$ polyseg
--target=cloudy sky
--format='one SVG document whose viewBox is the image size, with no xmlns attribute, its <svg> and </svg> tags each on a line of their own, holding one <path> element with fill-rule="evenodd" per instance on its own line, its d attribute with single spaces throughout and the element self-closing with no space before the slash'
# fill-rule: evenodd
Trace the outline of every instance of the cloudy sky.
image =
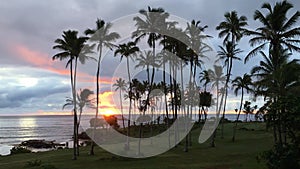
<svg viewBox="0 0 300 169">
<path fill-rule="evenodd" d="M 141 9 L 145 9 L 149 6 L 154 7 L 161 7 L 171 14 L 189 20 L 201 20 L 202 24 L 209 25 L 206 33 L 214 37 L 211 41 L 212 45 L 216 48 L 220 45 L 222 40 L 217 38 L 217 33 L 214 28 L 223 20 L 223 16 L 225 12 L 235 10 L 241 15 L 247 16 L 249 20 L 249 28 L 254 28 L 259 24 L 253 20 L 253 14 L 256 9 L 259 9 L 262 4 L 261 0 L 214 0 L 210 1 L 204 0 L 190 0 L 186 1 L 178 0 L 93 0 L 86 1 L 78 0 L 53 0 L 49 1 L 31 0 L 2 0 L 0 3 L 0 106 L 0 115 L 36 115 L 59 114 L 69 114 L 68 110 L 62 111 L 62 106 L 65 102 L 65 98 L 70 95 L 68 69 L 65 69 L 65 62 L 52 61 L 51 57 L 58 52 L 52 49 L 55 39 L 59 38 L 64 30 L 73 29 L 83 32 L 86 28 L 94 28 L 96 19 L 100 18 L 105 20 L 111 22 L 125 16 L 136 13 Z M 258 63 L 258 57 L 245 65 L 241 63 L 235 63 L 233 71 L 234 76 L 240 75 L 249 72 L 251 65 Z M 240 48 L 245 51 L 240 56 L 242 59 L 250 49 L 247 43 L 247 37 L 240 42 Z M 237 107 L 239 98 L 230 95 L 230 104 L 231 109 Z M 103 106 L 111 107 L 114 101 L 108 99 L 102 102 Z M 114 93 L 108 90 L 101 93 L 104 98 L 111 96 Z M 104 77 L 102 81 L 104 85 L 110 86 L 110 77 Z M 291 0 L 296 9 L 300 9 L 300 2 L 297 0 Z M 87 81 L 91 80 L 90 75 L 82 73 L 80 77 L 85 77 Z M 267 1 L 273 3 L 276 1 Z"/>
</svg>

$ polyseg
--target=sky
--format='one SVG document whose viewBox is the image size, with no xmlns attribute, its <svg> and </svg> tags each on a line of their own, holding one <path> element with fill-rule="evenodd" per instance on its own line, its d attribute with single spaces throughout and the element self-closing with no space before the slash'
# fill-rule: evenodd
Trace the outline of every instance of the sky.
<svg viewBox="0 0 300 169">
<path fill-rule="evenodd" d="M 187 1 L 177 0 L 98 0 L 91 0 L 87 1 L 77 0 L 53 0 L 49 1 L 31 0 L 2 0 L 0 3 L 0 107 L 0 115 L 37 115 L 70 114 L 70 110 L 62 110 L 62 106 L 65 102 L 66 98 L 70 96 L 70 89 L 69 70 L 65 68 L 65 62 L 52 61 L 51 57 L 59 51 L 51 49 L 54 45 L 54 40 L 61 37 L 63 31 L 70 29 L 77 30 L 81 33 L 88 28 L 94 28 L 96 19 L 100 18 L 106 21 L 111 22 L 125 16 L 136 13 L 141 9 L 146 9 L 148 5 L 154 8 L 161 7 L 171 14 L 185 19 L 191 21 L 192 19 L 199 20 L 208 27 L 206 34 L 213 36 L 211 43 L 216 49 L 222 44 L 222 40 L 217 37 L 218 32 L 214 29 L 223 19 L 224 13 L 229 11 L 236 10 L 239 15 L 245 15 L 248 19 L 248 28 L 253 29 L 259 25 L 253 18 L 253 14 L 255 10 L 260 8 L 262 1 L 258 0 L 215 0 L 211 1 L 203 0 L 191 0 Z M 105 98 L 101 103 L 103 107 L 112 110 L 114 101 L 111 96 L 117 94 L 110 90 L 112 76 L 104 76 L 101 81 L 104 87 L 101 93 L 101 97 Z M 241 62 L 234 62 L 233 76 L 240 76 L 247 72 L 249 72 L 252 66 L 258 63 L 259 57 L 252 59 L 246 66 Z M 240 43 L 239 46 L 244 52 L 239 55 L 242 59 L 251 49 L 248 44 L 248 38 L 244 38 Z M 82 83 L 94 81 L 90 71 L 89 73 L 79 73 L 79 78 Z M 235 96 L 231 93 L 229 96 L 230 109 L 232 110 L 237 107 L 240 98 Z M 295 7 L 292 11 L 294 13 L 296 9 L 300 9 L 300 2 L 297 0 L 291 0 Z M 276 1 L 271 0 L 269 1 L 272 5 Z M 110 68 L 109 62 L 106 69 Z"/>
</svg>

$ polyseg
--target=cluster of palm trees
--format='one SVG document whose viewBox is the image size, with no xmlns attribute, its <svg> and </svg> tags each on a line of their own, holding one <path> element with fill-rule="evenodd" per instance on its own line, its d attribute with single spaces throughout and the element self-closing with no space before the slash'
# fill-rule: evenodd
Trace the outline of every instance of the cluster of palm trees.
<svg viewBox="0 0 300 169">
<path fill-rule="evenodd" d="M 287 13 L 294 7 L 287 1 L 278 2 L 273 6 L 267 2 L 262 5 L 262 10 L 266 10 L 266 14 L 259 10 L 255 11 L 254 20 L 258 20 L 261 26 L 255 30 L 246 29 L 248 19 L 244 16 L 239 16 L 236 11 L 224 13 L 225 21 L 221 22 L 215 29 L 219 31 L 219 38 L 224 38 L 223 43 L 219 48 L 218 55 L 219 60 L 223 62 L 223 66 L 215 64 L 213 68 L 203 71 L 203 61 L 207 53 L 213 49 L 204 41 L 212 37 L 203 33 L 208 26 L 201 26 L 199 21 L 191 21 L 184 30 L 175 26 L 179 23 L 168 20 L 169 15 L 164 9 L 148 7 L 148 10 L 139 10 L 140 16 L 134 17 L 136 29 L 132 34 L 132 41 L 120 44 L 115 43 L 121 36 L 116 32 L 110 32 L 111 24 L 98 19 L 96 23 L 96 29 L 87 29 L 84 37 L 78 37 L 78 31 L 64 31 L 61 39 L 57 39 L 53 48 L 62 51 L 52 57 L 54 59 L 67 60 L 67 67 L 69 67 L 72 93 L 72 97 L 68 99 L 68 105 L 73 105 L 74 121 L 74 160 L 78 154 L 78 146 L 77 141 L 79 120 L 83 109 L 83 105 L 90 104 L 92 100 L 87 99 L 94 93 L 86 88 L 76 98 L 76 84 L 77 62 L 84 63 L 86 59 L 91 59 L 88 55 L 89 53 L 98 52 L 97 62 L 96 77 L 95 118 L 98 118 L 100 109 L 99 105 L 100 77 L 101 60 L 104 46 L 114 51 L 114 56 L 120 56 L 121 60 L 126 57 L 128 81 L 119 77 L 114 84 L 115 90 L 119 91 L 120 107 L 122 115 L 122 125 L 128 136 L 130 135 L 131 115 L 136 112 L 136 107 L 142 116 L 152 112 L 150 120 L 153 120 L 153 110 L 164 114 L 167 127 L 178 118 L 178 114 L 183 114 L 191 118 L 198 106 L 200 123 L 203 114 L 206 120 L 208 108 L 212 106 L 216 106 L 216 115 L 221 113 L 224 120 L 228 102 L 228 95 L 232 89 L 236 95 L 241 94 L 240 104 L 233 132 L 232 142 L 236 140 L 236 132 L 239 119 L 244 103 L 244 95 L 251 92 L 255 96 L 263 96 L 266 104 L 256 112 L 262 114 L 267 122 L 273 129 L 275 143 L 288 144 L 291 137 L 293 141 L 299 140 L 296 122 L 290 115 L 296 115 L 298 108 L 289 103 L 299 101 L 300 66 L 298 60 L 291 60 L 292 54 L 300 51 L 299 45 L 300 27 L 295 27 L 300 14 L 297 10 L 290 18 Z M 253 67 L 250 73 L 232 78 L 234 61 L 243 60 L 240 55 L 244 52 L 237 46 L 244 36 L 250 36 L 249 45 L 255 48 L 249 52 L 245 58 L 245 63 L 254 56 L 261 54 L 262 58 L 259 65 Z M 147 80 L 141 81 L 131 76 L 130 69 L 133 65 L 137 69 L 146 67 Z M 123 99 L 129 99 L 128 107 L 127 128 L 125 126 Z M 141 51 L 138 45 L 147 36 L 146 42 L 152 50 Z M 186 137 L 185 151 L 189 151 L 187 146 L 191 144 L 191 136 Z M 163 92 L 158 95 L 150 95 L 155 88 Z M 156 74 L 162 73 L 162 79 L 157 81 Z M 211 138 L 213 147 L 216 134 L 216 130 Z M 137 64 L 130 65 L 132 57 Z M 222 119 L 221 137 L 224 137 Z M 130 149 L 129 140 L 127 140 L 126 149 Z M 94 155 L 94 146 L 93 144 L 90 153 Z M 184 68 L 188 68 L 189 72 L 183 72 Z M 88 40 L 93 43 L 86 45 Z M 173 137 L 177 137 L 175 132 Z M 159 67 L 163 70 L 158 71 Z M 187 77 L 188 81 L 183 79 Z"/>
</svg>

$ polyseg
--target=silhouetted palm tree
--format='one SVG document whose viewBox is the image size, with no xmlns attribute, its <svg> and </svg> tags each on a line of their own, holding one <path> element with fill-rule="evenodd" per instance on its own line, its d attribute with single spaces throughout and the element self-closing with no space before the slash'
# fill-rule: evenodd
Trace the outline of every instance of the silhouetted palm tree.
<svg viewBox="0 0 300 169">
<path fill-rule="evenodd" d="M 201 117 L 201 111 L 204 113 L 205 117 L 204 120 L 208 119 L 207 118 L 207 114 L 204 109 L 204 106 L 208 107 L 207 108 L 211 106 L 212 98 L 211 99 L 212 95 L 210 92 L 207 92 L 207 85 L 212 82 L 211 81 L 209 75 L 209 73 L 206 69 L 199 74 L 199 78 L 200 78 L 199 82 L 202 83 L 204 82 L 204 92 L 199 93 L 199 99 L 200 97 L 199 105 L 199 119 L 198 121 L 200 125 Z M 201 109 L 200 111 L 200 107 Z"/>
<path fill-rule="evenodd" d="M 116 32 L 110 32 L 112 25 L 111 23 L 105 23 L 105 21 L 100 19 L 97 19 L 96 24 L 96 28 L 94 29 L 87 29 L 85 32 L 86 35 L 91 35 L 90 39 L 89 40 L 94 43 L 97 47 L 97 51 L 99 52 L 96 75 L 96 112 L 95 116 L 96 120 L 98 118 L 99 110 L 99 90 L 100 83 L 99 85 L 100 75 L 100 70 L 103 48 L 106 47 L 112 50 L 112 48 L 116 46 L 113 43 L 121 36 Z M 94 155 L 94 144 L 92 141 L 91 152 L 90 150 L 90 155 Z M 94 127 L 94 131 L 95 129 L 97 127 Z"/>
<path fill-rule="evenodd" d="M 122 96 L 122 91 L 126 91 L 126 85 L 127 87 L 125 80 L 122 79 L 122 78 L 118 78 L 120 79 L 117 79 L 115 84 L 112 85 L 115 87 L 115 91 L 119 90 L 119 94 L 120 104 L 121 108 L 120 106 L 122 117 L 123 129 L 125 130 L 124 114 L 123 111 Z"/>
<path fill-rule="evenodd" d="M 129 149 L 130 147 L 129 143 L 130 127 L 131 114 L 132 104 L 132 100 L 130 96 L 132 92 L 132 87 L 130 82 L 131 82 L 130 68 L 129 59 L 134 56 L 139 52 L 139 49 L 134 42 L 127 42 L 129 43 L 119 44 L 114 54 L 115 56 L 119 54 L 121 55 L 121 59 L 122 61 L 123 57 L 126 57 L 127 65 L 127 69 L 129 84 L 129 110 L 128 121 L 127 138 L 127 142 L 126 149 Z"/>
<path fill-rule="evenodd" d="M 224 123 L 226 108 L 228 92 L 228 87 L 230 80 L 233 64 L 233 60 L 241 60 L 237 55 L 242 52 L 239 48 L 236 48 L 237 45 L 229 41 L 226 41 L 224 45 L 225 45 L 225 48 L 219 45 L 220 51 L 218 51 L 218 55 L 222 61 L 223 59 L 224 61 L 224 66 L 228 67 L 227 68 L 226 80 L 225 85 L 225 97 L 223 109 L 222 119 L 221 138 L 223 138 L 224 132 Z"/>
<path fill-rule="evenodd" d="M 250 121 L 250 119 L 249 115 L 253 115 L 255 110 L 257 109 L 257 105 L 251 107 L 251 102 L 247 101 L 246 100 L 243 107 L 244 107 L 243 113 L 247 114 L 246 115 L 245 122 L 249 121 L 248 120 L 248 116 Z"/>
<path fill-rule="evenodd" d="M 220 106 L 219 103 L 219 99 L 220 85 L 225 83 L 226 77 L 223 72 L 222 66 L 220 66 L 214 65 L 214 70 L 209 69 L 208 71 L 209 75 L 212 85 L 212 87 L 216 87 L 217 100 L 216 105 L 216 113 L 218 118 L 221 110 L 221 106 L 223 101 L 223 97 L 221 99 Z M 216 131 L 215 129 L 213 136 L 212 135 L 211 146 L 214 147 L 215 147 L 215 143 Z M 221 95 L 223 96 L 225 95 Z"/>
<path fill-rule="evenodd" d="M 243 27 L 247 26 L 247 19 L 244 15 L 239 17 L 236 11 L 230 11 L 232 12 L 228 12 L 224 13 L 225 21 L 221 22 L 216 28 L 216 30 L 219 30 L 219 37 L 221 38 L 225 36 L 223 43 L 224 47 L 226 48 L 220 47 L 221 51 L 219 53 L 220 57 L 223 57 L 225 60 L 225 66 L 227 66 L 227 72 L 226 77 L 227 75 L 225 86 L 225 97 L 223 109 L 222 124 L 222 129 L 221 136 L 223 139 L 224 125 L 224 121 L 227 102 L 228 92 L 228 85 L 230 80 L 231 72 L 233 64 L 233 59 L 237 59 L 236 54 L 240 53 L 241 51 L 240 49 L 236 48 L 237 46 L 237 42 L 241 39 L 244 34 L 244 32 L 247 30 Z"/>
<path fill-rule="evenodd" d="M 165 12 L 163 8 L 152 8 L 148 6 L 148 11 L 143 9 L 138 12 L 142 15 L 143 15 L 144 19 L 138 16 L 133 19 L 136 23 L 137 30 L 132 33 L 132 38 L 135 38 L 135 42 L 137 42 L 142 38 L 148 35 L 148 39 L 147 42 L 150 47 L 152 47 L 152 52 L 153 58 L 156 57 L 156 41 L 162 37 L 163 36 L 159 33 L 164 31 L 166 30 L 161 30 L 166 28 L 167 19 L 170 15 L 166 12 Z M 149 80 L 150 86 L 151 89 L 154 82 L 155 71 L 155 67 L 152 67 L 152 71 L 151 80 L 150 82 Z"/>
<path fill-rule="evenodd" d="M 253 84 L 252 81 L 251 76 L 247 74 L 244 74 L 243 77 L 237 76 L 232 82 L 232 87 L 234 88 L 234 92 L 237 97 L 239 90 L 241 90 L 241 97 L 240 106 L 237 117 L 235 123 L 235 125 L 233 131 L 233 135 L 232 139 L 233 143 L 235 141 L 236 131 L 237 126 L 240 115 L 242 109 L 244 96 L 244 89 L 248 93 L 253 90 L 249 87 Z"/>
<path fill-rule="evenodd" d="M 296 27 L 296 24 L 300 16 L 300 12 L 298 11 L 296 12 L 290 17 L 287 16 L 288 12 L 293 8 L 292 4 L 285 0 L 284 1 L 278 2 L 272 7 L 269 3 L 264 3 L 261 8 L 267 10 L 267 13 L 265 14 L 258 10 L 256 10 L 254 16 L 254 20 L 259 20 L 262 26 L 258 28 L 254 31 L 249 30 L 246 34 L 253 36 L 253 38 L 249 40 L 250 46 L 257 46 L 249 52 L 245 59 L 245 63 L 251 58 L 267 46 L 269 51 L 273 50 L 275 59 L 279 57 L 281 48 L 285 49 L 286 48 L 292 51 L 296 51 L 300 52 L 300 47 L 296 45 L 299 44 L 300 40 L 295 37 L 300 37 L 300 27 Z"/>
<path fill-rule="evenodd" d="M 77 137 L 79 133 L 79 128 L 84 107 L 94 108 L 93 103 L 94 103 L 94 99 L 89 97 L 94 94 L 94 92 L 88 89 L 83 89 L 85 90 L 80 90 L 80 91 L 77 95 L 77 103 L 79 111 L 78 119 L 77 124 L 76 133 Z M 68 106 L 72 106 L 73 104 L 73 99 L 69 97 L 67 97 L 66 102 L 63 106 L 63 109 Z M 79 156 L 79 141 L 77 138 L 76 142 L 77 146 L 77 156 Z"/>
<path fill-rule="evenodd" d="M 142 52 L 139 56 L 139 57 L 136 58 L 136 62 L 137 60 L 138 62 L 135 67 L 136 68 L 142 67 L 142 68 L 146 67 L 147 75 L 147 79 L 149 83 L 150 81 L 150 76 L 149 67 L 151 66 L 155 68 L 159 67 L 159 61 L 160 61 L 158 57 L 153 57 L 153 55 L 151 51 L 146 51 Z"/>
<path fill-rule="evenodd" d="M 205 71 L 200 72 L 199 76 L 200 80 L 199 81 L 200 83 L 204 82 L 204 91 L 207 91 L 207 86 L 211 81 L 209 76 L 209 72 L 207 70 L 203 70 Z"/>
<path fill-rule="evenodd" d="M 62 52 L 55 54 L 52 58 L 53 60 L 60 59 L 58 60 L 63 60 L 68 59 L 66 66 L 67 68 L 69 65 L 70 71 L 70 76 L 72 93 L 73 105 L 74 126 L 73 137 L 73 149 L 74 147 L 73 159 L 76 160 L 76 155 L 77 155 L 76 151 L 76 146 L 77 136 L 76 132 L 77 124 L 77 118 L 76 97 L 76 79 L 77 65 L 77 61 L 80 56 L 81 51 L 84 46 L 87 39 L 86 37 L 78 37 L 78 32 L 73 30 L 63 31 L 62 39 L 56 39 L 55 42 L 57 45 L 53 46 L 53 49 L 57 49 L 61 51 L 63 51 Z M 81 63 L 85 59 L 80 58 Z M 73 67 L 73 63 L 74 65 L 75 63 L 74 68 Z M 86 55 L 81 55 L 84 56 Z"/>
<path fill-rule="evenodd" d="M 225 20 L 226 21 L 221 22 L 216 28 L 216 30 L 219 30 L 219 37 L 221 38 L 225 36 L 224 41 L 224 45 L 225 43 L 225 42 L 230 41 L 235 45 L 242 37 L 245 34 L 243 33 L 247 30 L 243 27 L 247 26 L 247 17 L 243 16 L 241 16 L 239 17 L 236 11 L 230 11 L 232 12 L 227 12 L 224 14 Z"/>
</svg>

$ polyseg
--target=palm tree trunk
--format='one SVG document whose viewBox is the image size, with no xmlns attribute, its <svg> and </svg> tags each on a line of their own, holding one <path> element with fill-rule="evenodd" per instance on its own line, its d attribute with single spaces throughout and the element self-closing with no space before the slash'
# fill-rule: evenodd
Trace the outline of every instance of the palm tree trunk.
<svg viewBox="0 0 300 169">
<path fill-rule="evenodd" d="M 76 115 L 75 103 L 76 105 L 74 94 L 75 96 L 74 91 L 74 85 L 73 70 L 73 61 L 71 61 L 70 64 L 70 72 L 71 86 L 73 101 L 73 160 L 76 160 L 77 159 L 76 152 L 76 126 L 77 126 L 76 122 L 76 118 L 77 114 Z"/>
<path fill-rule="evenodd" d="M 225 115 L 227 102 L 228 92 L 228 85 L 230 78 L 232 63 L 232 59 L 229 58 L 229 62 L 227 68 L 227 75 L 225 85 L 225 97 L 223 111 L 221 122 L 222 125 L 221 130 L 221 138 L 224 138 L 224 129 Z"/>
<path fill-rule="evenodd" d="M 129 138 L 130 134 L 130 126 L 131 116 L 132 100 L 130 95 L 129 98 L 129 110 L 128 119 L 127 134 L 127 141 L 126 150 L 129 150 L 130 148 L 130 142 Z M 127 70 L 129 81 L 129 92 L 131 96 L 132 90 L 131 79 L 129 67 L 129 57 L 127 57 Z"/>
<path fill-rule="evenodd" d="M 76 83 L 77 71 L 78 57 L 76 57 L 75 61 L 74 80 L 74 104 L 75 102 L 74 106 L 76 111 L 76 116 L 74 124 L 74 126 L 76 122 L 76 155 L 79 156 L 79 147 L 78 132 L 78 126 L 77 128 L 78 124 L 77 109 L 77 103 L 76 88 Z"/>
<path fill-rule="evenodd" d="M 125 132 L 125 125 L 124 116 L 123 109 L 122 98 L 122 94 L 121 90 L 122 90 L 120 87 L 119 91 L 120 89 L 119 93 L 120 103 L 121 109 L 122 119 L 123 129 Z"/>
<path fill-rule="evenodd" d="M 241 91 L 242 89 L 241 100 L 239 110 L 236 120 L 235 125 L 233 129 L 233 133 L 232 142 L 235 142 L 236 131 L 238 122 L 240 116 L 243 103 L 244 91 L 242 87 Z"/>
<path fill-rule="evenodd" d="M 92 139 L 91 146 L 90 155 L 94 155 L 94 148 L 95 144 L 93 140 L 94 139 L 95 139 L 96 122 L 99 114 L 99 92 L 100 86 L 99 82 L 100 76 L 100 66 L 102 54 L 102 46 L 103 45 L 99 44 L 100 46 L 98 62 L 97 66 L 96 79 L 96 111 L 93 129 Z"/>
<path fill-rule="evenodd" d="M 82 112 L 83 110 L 81 106 L 80 108 L 80 112 L 79 117 L 77 121 L 76 133 L 77 135 L 77 156 L 79 156 L 79 129 L 81 118 Z"/>
</svg>

